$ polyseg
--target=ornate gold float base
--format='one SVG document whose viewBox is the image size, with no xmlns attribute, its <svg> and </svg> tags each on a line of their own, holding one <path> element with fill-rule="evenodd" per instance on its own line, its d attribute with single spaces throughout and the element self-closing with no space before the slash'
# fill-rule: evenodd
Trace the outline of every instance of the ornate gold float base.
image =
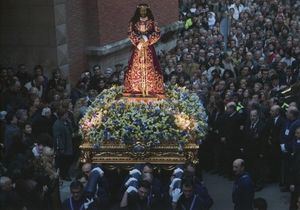
<svg viewBox="0 0 300 210">
<path fill-rule="evenodd" d="M 194 143 L 190 143 L 184 146 L 181 152 L 178 150 L 178 146 L 170 144 L 148 147 L 138 142 L 136 144 L 131 146 L 127 146 L 123 144 L 112 144 L 106 143 L 102 145 L 98 148 L 89 143 L 85 143 L 80 146 L 81 152 L 81 163 L 87 162 L 98 163 L 111 170 L 116 169 L 129 169 L 135 164 L 149 162 L 163 169 L 167 170 L 171 170 L 178 164 L 183 164 L 187 162 L 185 161 L 190 161 L 194 163 L 198 163 L 198 158 L 197 154 L 198 150 L 198 145 Z"/>
</svg>

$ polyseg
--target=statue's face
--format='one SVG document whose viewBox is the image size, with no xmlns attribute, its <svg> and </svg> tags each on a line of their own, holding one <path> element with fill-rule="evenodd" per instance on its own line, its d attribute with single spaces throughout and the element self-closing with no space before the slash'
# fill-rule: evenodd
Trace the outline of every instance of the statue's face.
<svg viewBox="0 0 300 210">
<path fill-rule="evenodd" d="M 140 15 L 143 19 L 144 18 L 147 16 L 147 8 L 145 7 L 141 7 L 140 10 Z"/>
</svg>

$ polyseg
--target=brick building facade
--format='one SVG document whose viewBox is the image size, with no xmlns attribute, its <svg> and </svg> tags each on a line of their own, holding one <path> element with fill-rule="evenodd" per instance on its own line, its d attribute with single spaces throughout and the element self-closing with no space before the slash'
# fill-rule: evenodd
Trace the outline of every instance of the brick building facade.
<svg viewBox="0 0 300 210">
<path fill-rule="evenodd" d="M 17 64 L 24 63 L 32 70 L 34 64 L 39 64 L 43 65 L 48 73 L 58 67 L 62 70 L 65 75 L 69 77 L 72 82 L 76 81 L 81 73 L 94 63 L 99 63 L 105 67 L 116 62 L 125 62 L 126 56 L 129 52 L 129 47 L 126 41 L 128 22 L 136 9 L 136 5 L 142 2 L 150 5 L 155 18 L 161 27 L 166 27 L 174 23 L 178 20 L 178 0 L 147 0 L 143 1 L 135 0 L 121 0 L 117 1 L 105 0 L 32 0 L 20 1 L 2 0 L 0 10 L 1 17 L 0 26 L 0 65 L 15 67 Z M 111 48 L 111 46 L 115 46 L 115 50 L 106 50 Z"/>
</svg>

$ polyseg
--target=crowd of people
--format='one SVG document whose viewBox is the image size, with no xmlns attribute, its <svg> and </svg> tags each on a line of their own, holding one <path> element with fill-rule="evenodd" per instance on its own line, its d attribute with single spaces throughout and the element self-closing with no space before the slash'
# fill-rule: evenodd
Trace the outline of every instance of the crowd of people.
<svg viewBox="0 0 300 210">
<path fill-rule="evenodd" d="M 101 65 L 95 65 L 92 70 L 83 72 L 77 83 L 72 89 L 59 70 L 55 70 L 49 79 L 44 73 L 43 65 L 35 66 L 33 72 L 23 63 L 16 68 L 2 67 L 0 75 L 0 130 L 2 144 L 0 167 L 0 209 L 92 209 L 101 206 L 106 210 L 113 202 L 120 201 L 120 207 L 131 209 L 145 209 L 163 204 L 174 209 L 209 209 L 214 203 L 202 182 L 199 172 L 200 168 L 219 174 L 229 179 L 236 179 L 234 189 L 238 190 L 243 184 L 247 183 L 249 206 L 260 205 L 259 209 L 266 209 L 265 201 L 261 199 L 254 200 L 254 191 L 259 191 L 267 184 L 273 182 L 280 184 L 281 190 L 291 192 L 290 210 L 300 209 L 300 117 L 299 113 L 300 23 L 300 1 L 258 0 L 221 0 L 182 0 L 180 6 L 180 19 L 184 27 L 178 31 L 176 47 L 168 52 L 162 51 L 158 53 L 166 84 L 187 87 L 201 98 L 207 110 L 209 128 L 207 136 L 200 147 L 199 154 L 200 167 L 196 167 L 190 164 L 175 170 L 171 179 L 158 176 L 150 163 L 135 169 L 126 177 L 121 179 L 97 166 L 86 164 L 79 170 L 78 162 L 80 138 L 77 133 L 79 121 L 94 98 L 103 90 L 115 84 L 123 85 L 125 66 L 117 63 L 113 68 L 101 69 Z M 61 203 L 59 189 L 62 180 L 67 181 L 73 180 L 70 186 L 71 197 Z M 237 209 L 246 210 L 238 205 L 245 202 L 238 197 L 243 193 L 234 190 L 232 199 Z M 76 177 L 70 177 L 70 167 L 80 172 Z M 228 38 L 224 33 L 224 27 L 230 27 Z M 228 26 L 223 24 L 223 18 L 228 18 Z M 182 188 L 176 186 L 180 180 Z"/>
<path fill-rule="evenodd" d="M 274 0 L 266 1 L 199 1 L 184 1 L 186 6 L 182 8 L 182 20 L 184 28 L 179 35 L 176 48 L 172 51 L 161 54 L 161 61 L 168 83 L 187 87 L 199 95 L 203 100 L 207 109 L 209 129 L 207 137 L 200 148 L 200 164 L 205 168 L 230 179 L 234 178 L 231 168 L 232 161 L 238 158 L 243 158 L 255 184 L 255 191 L 260 191 L 267 183 L 274 182 L 279 183 L 282 191 L 292 191 L 291 209 L 296 209 L 296 201 L 299 194 L 299 183 L 299 138 L 297 130 L 300 130 L 299 101 L 299 78 L 300 56 L 299 17 L 300 1 L 278 1 Z M 230 27 L 226 47 L 224 44 L 227 27 Z"/>
</svg>

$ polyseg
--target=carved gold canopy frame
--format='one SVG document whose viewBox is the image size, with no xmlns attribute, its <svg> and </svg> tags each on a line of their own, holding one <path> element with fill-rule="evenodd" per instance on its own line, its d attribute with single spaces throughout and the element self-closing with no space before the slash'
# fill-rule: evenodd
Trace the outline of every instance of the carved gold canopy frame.
<svg viewBox="0 0 300 210">
<path fill-rule="evenodd" d="M 109 170 L 122 169 L 130 169 L 136 164 L 142 163 L 149 162 L 162 169 L 167 170 L 173 170 L 176 165 L 185 163 L 188 161 L 193 162 L 195 165 L 198 161 L 198 157 L 197 155 L 198 149 L 198 145 L 194 143 L 190 143 L 186 144 L 182 150 L 183 151 L 179 151 L 178 146 L 173 144 L 164 144 L 157 146 L 150 147 L 146 145 L 141 142 L 137 142 L 131 146 L 127 146 L 124 144 L 114 144 L 106 142 L 98 147 L 86 142 L 80 146 L 81 152 L 81 161 L 82 163 L 86 162 L 99 163 Z"/>
</svg>

